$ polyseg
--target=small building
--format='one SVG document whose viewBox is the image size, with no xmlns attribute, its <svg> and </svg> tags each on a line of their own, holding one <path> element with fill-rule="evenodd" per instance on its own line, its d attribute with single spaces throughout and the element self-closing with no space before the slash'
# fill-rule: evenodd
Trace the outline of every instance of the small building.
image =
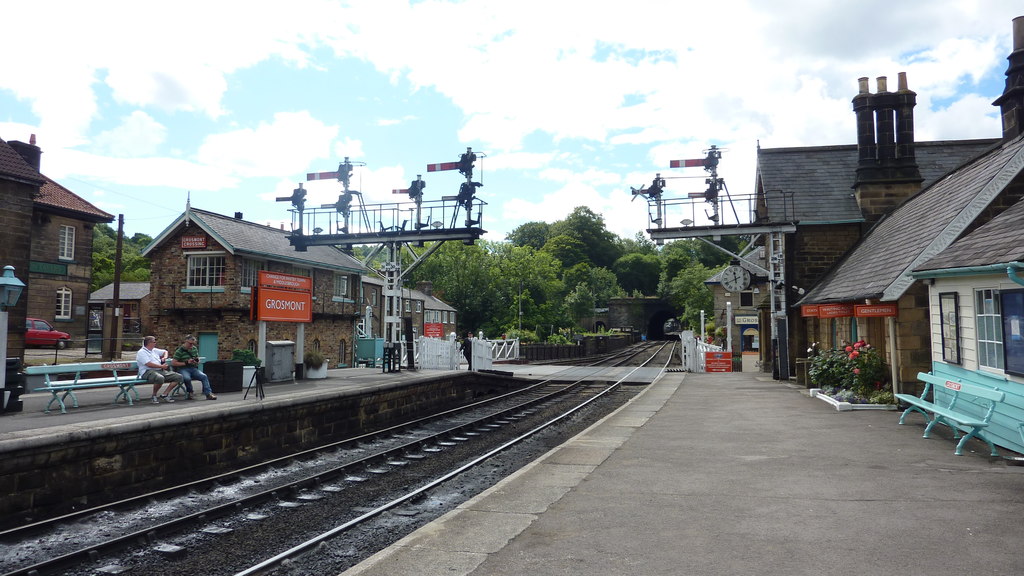
<svg viewBox="0 0 1024 576">
<path fill-rule="evenodd" d="M 35 146 L 14 141 L 8 142 L 0 139 L 0 199 L 0 219 L 4 227 L 4 241 L 0 243 L 0 269 L 6 266 L 14 266 L 15 276 L 27 285 L 26 291 L 30 290 L 29 266 L 31 249 L 32 222 L 34 202 L 45 179 L 14 147 L 30 147 L 39 150 Z M 7 357 L 22 357 L 24 348 L 25 323 L 28 298 L 23 294 L 16 305 L 8 310 L 8 324 Z"/>
<path fill-rule="evenodd" d="M 172 344 L 188 333 L 198 337 L 200 354 L 209 358 L 226 359 L 237 349 L 248 349 L 265 359 L 266 350 L 258 344 L 267 341 L 295 341 L 294 352 L 299 363 L 304 350 L 319 350 L 336 365 L 351 365 L 358 323 L 362 320 L 364 312 L 361 276 L 364 270 L 362 264 L 340 249 L 328 246 L 312 246 L 305 252 L 296 251 L 291 245 L 286 231 L 245 221 L 239 212 L 232 217 L 189 207 L 145 248 L 142 254 L 151 260 L 151 290 L 147 316 L 143 317 L 143 329 Z M 267 322 L 265 334 L 260 333 L 259 323 L 250 317 L 253 287 L 257 286 L 258 273 L 263 270 L 310 277 L 312 285 L 312 322 L 301 326 L 293 322 Z"/>
<path fill-rule="evenodd" d="M 939 377 L 973 383 L 980 386 L 1000 388 L 1006 395 L 1005 400 L 997 405 L 986 434 L 995 444 L 1024 454 L 1024 199 L 985 224 L 917 267 L 912 274 L 928 286 L 928 313 L 931 350 L 930 371 Z"/>
</svg>

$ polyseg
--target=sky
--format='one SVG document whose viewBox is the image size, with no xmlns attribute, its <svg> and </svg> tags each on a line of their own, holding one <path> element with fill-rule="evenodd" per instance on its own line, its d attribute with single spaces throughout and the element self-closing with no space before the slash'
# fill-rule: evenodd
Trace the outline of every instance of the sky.
<svg viewBox="0 0 1024 576">
<path fill-rule="evenodd" d="M 392 192 L 423 174 L 426 201 L 458 193 L 459 172 L 427 172 L 426 164 L 457 161 L 468 146 L 480 155 L 473 178 L 482 183 L 484 240 L 499 241 L 523 222 L 560 220 L 580 205 L 602 215 L 609 231 L 628 239 L 648 228 L 648 207 L 630 192 L 663 175 L 666 199 L 704 191 L 706 173 L 700 168 L 668 168 L 671 160 L 703 157 L 712 144 L 723 151 L 718 173 L 732 195 L 753 193 L 757 148 L 856 144 L 856 127 L 851 103 L 861 77 L 888 77 L 891 91 L 901 71 L 917 96 L 915 119 L 917 141 L 1000 137 L 999 110 L 990 103 L 1003 92 L 1014 17 L 1024 16 L 1020 0 L 742 0 L 722 2 L 569 0 L 402 0 L 176 1 L 6 1 L 0 26 L 0 139 L 28 142 L 32 133 L 43 152 L 41 172 L 103 210 L 124 217 L 125 234 L 157 235 L 190 206 L 275 226 L 290 226 L 289 202 L 277 202 L 301 182 L 308 191 L 307 206 L 335 202 L 342 187 L 335 179 L 305 183 L 306 172 L 333 171 L 346 155 L 358 164 L 351 181 L 367 204 L 401 201 Z"/>
</svg>

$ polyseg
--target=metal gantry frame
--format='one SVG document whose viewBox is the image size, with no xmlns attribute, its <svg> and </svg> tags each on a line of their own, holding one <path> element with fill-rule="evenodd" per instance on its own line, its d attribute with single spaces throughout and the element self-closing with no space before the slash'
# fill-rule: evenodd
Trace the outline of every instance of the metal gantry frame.
<svg viewBox="0 0 1024 576">
<path fill-rule="evenodd" d="M 403 280 L 446 241 L 459 241 L 471 245 L 487 232 L 481 226 L 484 202 L 476 197 L 476 189 L 483 185 L 472 180 L 474 163 L 478 156 L 469 147 L 457 162 L 428 165 L 428 172 L 458 169 L 467 179 L 460 186 L 458 195 L 444 196 L 440 201 L 423 201 L 423 191 L 426 185 L 420 174 L 408 189 L 393 190 L 394 193 L 408 194 L 410 201 L 370 205 L 364 204 L 362 193 L 349 189 L 352 168 L 366 164 L 351 162 L 347 156 L 335 172 L 308 173 L 306 181 L 335 178 L 344 186 L 337 203 L 305 209 L 305 191 L 300 184 L 290 197 L 279 197 L 278 201 L 292 201 L 292 232 L 288 239 L 297 251 L 306 251 L 309 246 L 333 246 L 348 252 L 356 245 L 374 245 L 361 263 L 386 281 L 383 296 L 383 336 L 387 345 L 392 346 L 403 341 Z M 385 259 L 378 270 L 370 265 L 383 252 Z M 412 246 L 421 247 L 433 243 L 423 252 L 418 255 Z M 410 263 L 403 268 L 403 253 L 409 255 Z M 465 211 L 465 220 L 459 225 L 458 216 L 460 211 Z"/>
<path fill-rule="evenodd" d="M 706 158 L 670 161 L 670 168 L 703 167 L 709 174 L 705 181 L 707 188 L 705 192 L 688 194 L 685 198 L 665 198 L 665 179 L 658 173 L 649 188 L 632 189 L 633 197 L 642 196 L 648 200 L 649 236 L 659 246 L 666 240 L 697 238 L 734 258 L 746 269 L 766 277 L 770 288 L 771 337 L 774 345 L 774 361 L 781 380 L 789 378 L 787 296 L 786 292 L 784 234 L 796 232 L 796 222 L 763 222 L 757 215 L 757 195 L 737 196 L 729 193 L 724 180 L 718 176 L 717 169 L 722 150 L 713 145 L 706 152 Z M 711 241 L 723 236 L 751 236 L 751 242 L 741 254 L 736 254 Z M 754 246 L 765 246 L 768 269 L 749 256 Z M 696 206 L 701 203 L 711 204 L 711 213 L 704 209 L 702 219 Z M 723 201 L 729 205 L 730 211 L 723 216 L 719 205 Z M 679 226 L 668 226 L 669 222 L 677 222 Z M 737 211 L 737 204 L 747 209 Z"/>
</svg>

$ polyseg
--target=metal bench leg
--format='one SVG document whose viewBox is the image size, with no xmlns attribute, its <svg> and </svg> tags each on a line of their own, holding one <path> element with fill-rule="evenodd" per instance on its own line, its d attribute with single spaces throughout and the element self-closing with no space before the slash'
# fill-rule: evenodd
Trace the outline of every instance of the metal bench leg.
<svg viewBox="0 0 1024 576">
<path fill-rule="evenodd" d="M 52 404 L 56 401 L 61 408 L 61 413 L 66 413 L 65 407 L 63 403 L 59 397 L 57 391 L 51 391 L 52 396 L 46 407 L 44 411 L 46 413 L 50 413 Z"/>
<path fill-rule="evenodd" d="M 899 420 L 898 424 L 903 425 L 905 419 L 910 412 L 918 412 L 922 414 L 925 418 L 925 422 L 929 422 L 931 419 L 927 413 L 922 409 L 916 406 L 911 405 L 910 407 L 903 412 Z"/>
<path fill-rule="evenodd" d="M 62 400 L 66 398 L 70 396 L 72 400 L 72 407 L 77 408 L 79 407 L 76 396 L 73 390 L 67 390 L 64 394 Z M 62 401 L 62 407 L 65 402 Z"/>
<path fill-rule="evenodd" d="M 979 428 L 975 427 L 971 432 L 963 436 L 963 437 L 957 445 L 955 452 L 955 455 L 962 455 L 964 446 L 971 437 L 975 437 L 985 442 L 989 447 L 991 456 L 995 457 L 999 455 L 994 445 L 987 437 L 982 434 Z"/>
</svg>

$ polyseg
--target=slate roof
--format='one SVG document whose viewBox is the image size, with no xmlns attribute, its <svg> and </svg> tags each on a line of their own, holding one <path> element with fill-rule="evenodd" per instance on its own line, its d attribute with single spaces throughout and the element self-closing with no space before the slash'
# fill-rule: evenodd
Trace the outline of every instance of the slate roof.
<svg viewBox="0 0 1024 576">
<path fill-rule="evenodd" d="M 45 181 L 43 176 L 23 159 L 22 156 L 9 145 L 4 140 L 0 139 L 0 178 L 9 179 L 38 186 L 41 186 Z"/>
<path fill-rule="evenodd" d="M 98 208 L 48 177 L 44 176 L 45 182 L 41 187 L 39 195 L 34 199 L 35 205 L 56 210 L 62 212 L 70 212 L 80 219 L 102 222 L 110 222 L 114 221 L 114 216 Z"/>
<path fill-rule="evenodd" d="M 141 300 L 149 294 L 151 290 L 151 286 L 149 282 L 122 282 L 120 285 L 119 300 Z M 113 299 L 113 284 L 108 284 L 91 293 L 89 297 L 89 301 L 107 301 Z"/>
<path fill-rule="evenodd" d="M 361 263 L 351 256 L 332 246 L 309 246 L 306 252 L 297 251 L 289 242 L 287 237 L 290 232 L 191 207 L 163 231 L 143 250 L 142 255 L 146 256 L 180 227 L 186 225 L 186 216 L 189 226 L 196 226 L 214 237 L 229 253 L 292 263 L 298 265 L 343 270 L 362 273 L 365 269 Z"/>
<path fill-rule="evenodd" d="M 1003 212 L 992 220 L 956 242 L 914 270 L 921 271 L 990 266 L 1024 261 L 1024 199 Z"/>
<path fill-rule="evenodd" d="M 805 225 L 818 224 L 860 222 L 864 220 L 855 198 L 853 189 L 858 161 L 857 145 L 840 145 L 836 146 L 758 149 L 757 171 L 758 191 L 764 191 L 768 204 L 768 215 L 771 222 L 798 222 Z M 923 179 L 923 189 L 967 161 L 998 143 L 999 139 L 979 139 L 975 140 L 920 142 L 915 144 L 915 156 Z"/>
<path fill-rule="evenodd" d="M 909 272 L 953 243 L 979 214 L 1024 168 L 1024 135 L 991 149 L 911 198 L 881 219 L 798 304 L 806 304 L 854 301 L 868 299 L 894 301 L 914 282 Z"/>
</svg>

